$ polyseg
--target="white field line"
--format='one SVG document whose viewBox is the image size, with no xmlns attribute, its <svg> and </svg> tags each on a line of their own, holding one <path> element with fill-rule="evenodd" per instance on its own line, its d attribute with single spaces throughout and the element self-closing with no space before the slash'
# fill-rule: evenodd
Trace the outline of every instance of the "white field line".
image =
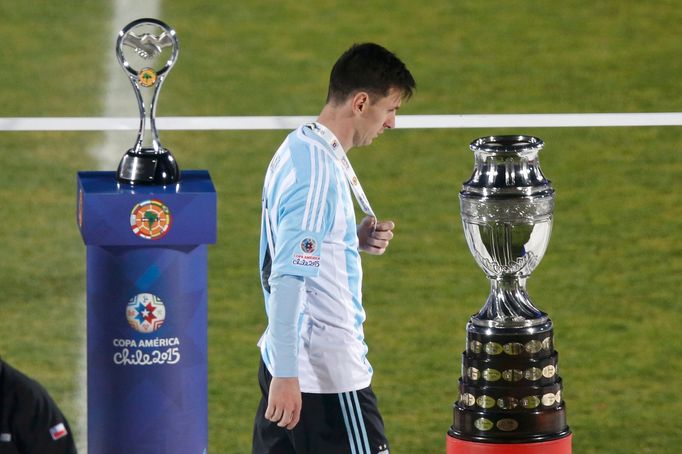
<svg viewBox="0 0 682 454">
<path fill-rule="evenodd" d="M 115 57 L 115 47 L 116 39 L 121 28 L 133 20 L 144 17 L 159 18 L 161 7 L 161 0 L 112 0 L 113 13 L 107 38 L 112 47 L 102 50 L 107 59 L 105 70 L 107 76 L 105 92 L 103 100 L 103 115 L 107 117 L 121 115 L 133 115 L 137 113 L 137 105 L 130 83 Z M 81 320 L 82 346 L 77 378 L 78 400 L 79 405 L 74 427 L 78 449 L 80 453 L 87 454 L 87 360 L 86 319 Z M 102 140 L 99 145 L 92 147 L 89 151 L 99 169 L 104 170 L 115 169 L 126 150 L 134 144 L 135 137 L 128 134 L 122 135 L 111 128 L 100 128 L 105 132 Z M 85 295 L 80 303 L 85 305 Z"/>
<path fill-rule="evenodd" d="M 682 112 L 662 112 L 656 113 L 512 114 L 448 115 L 401 115 L 396 118 L 396 128 L 407 129 L 457 128 L 499 128 L 592 127 L 676 126 L 682 126 Z M 126 150 L 132 146 L 136 137 L 126 134 L 122 137 L 115 134 L 120 131 L 138 130 L 139 116 L 110 116 L 126 109 L 135 108 L 135 99 L 122 72 L 111 69 L 110 74 L 120 75 L 120 90 L 128 89 L 129 100 L 124 95 L 114 96 L 107 92 L 106 117 L 0 117 L 0 131 L 106 131 L 106 139 L 104 144 L 92 150 L 104 169 L 116 168 L 118 161 Z M 203 117 L 157 117 L 157 125 L 160 130 L 267 130 L 294 129 L 302 123 L 313 120 L 316 116 L 207 116 Z"/>
</svg>

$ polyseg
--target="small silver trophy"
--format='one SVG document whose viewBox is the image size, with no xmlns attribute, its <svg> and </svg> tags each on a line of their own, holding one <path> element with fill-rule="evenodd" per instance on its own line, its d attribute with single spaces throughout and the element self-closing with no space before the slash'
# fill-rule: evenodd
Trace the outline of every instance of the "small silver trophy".
<svg viewBox="0 0 682 454">
<path fill-rule="evenodd" d="M 477 139 L 469 145 L 475 156 L 474 171 L 469 180 L 464 183 L 460 192 L 460 205 L 464 231 L 470 251 L 490 282 L 491 291 L 483 308 L 471 317 L 467 326 L 467 340 L 462 359 L 462 376 L 459 383 L 460 395 L 454 406 L 454 422 L 448 434 L 461 442 L 506 443 L 541 443 L 561 439 L 570 446 L 570 432 L 566 422 L 565 404 L 562 398 L 562 382 L 557 369 L 558 353 L 554 350 L 552 322 L 547 314 L 536 308 L 526 290 L 526 280 L 542 259 L 550 238 L 554 206 L 554 190 L 540 169 L 538 154 L 544 144 L 541 139 L 530 136 L 491 136 Z M 554 452 L 547 448 L 543 452 Z"/>
<path fill-rule="evenodd" d="M 138 103 L 140 120 L 137 138 L 133 147 L 126 152 L 119 165 L 117 175 L 119 181 L 134 184 L 146 184 L 165 185 L 177 182 L 180 177 L 178 165 L 170 152 L 161 145 L 156 127 L 155 114 L 160 89 L 168 73 L 177 59 L 179 48 L 179 42 L 174 30 L 160 20 L 148 18 L 133 21 L 120 30 L 116 44 L 116 55 L 131 83 Z"/>
</svg>

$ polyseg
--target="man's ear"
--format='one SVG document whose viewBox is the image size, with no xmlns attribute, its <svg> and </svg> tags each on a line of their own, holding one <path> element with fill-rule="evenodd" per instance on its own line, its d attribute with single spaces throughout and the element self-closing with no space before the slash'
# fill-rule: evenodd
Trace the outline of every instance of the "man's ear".
<svg viewBox="0 0 682 454">
<path fill-rule="evenodd" d="M 352 110 L 354 114 L 362 113 L 369 103 L 369 96 L 367 92 L 360 91 L 353 96 L 351 103 Z"/>
</svg>

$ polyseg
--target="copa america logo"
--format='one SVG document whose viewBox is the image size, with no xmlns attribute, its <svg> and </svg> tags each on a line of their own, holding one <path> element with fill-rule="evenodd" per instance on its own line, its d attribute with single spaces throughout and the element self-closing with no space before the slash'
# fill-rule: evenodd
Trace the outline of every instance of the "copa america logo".
<svg viewBox="0 0 682 454">
<path fill-rule="evenodd" d="M 143 293 L 135 295 L 128 303 L 126 310 L 126 315 L 128 322 L 132 328 L 141 333 L 151 333 L 159 329 L 164 322 L 166 314 L 165 306 L 160 298 L 150 293 Z"/>
<path fill-rule="evenodd" d="M 304 239 L 303 239 L 300 245 L 302 251 L 308 254 L 310 254 L 314 253 L 317 247 L 317 245 L 316 241 L 312 238 L 306 238 Z"/>
<path fill-rule="evenodd" d="M 130 219 L 131 230 L 138 236 L 145 239 L 157 240 L 165 236 L 171 228 L 171 214 L 169 208 L 159 200 L 151 199 L 139 203 L 134 206 L 131 212 Z"/>
</svg>

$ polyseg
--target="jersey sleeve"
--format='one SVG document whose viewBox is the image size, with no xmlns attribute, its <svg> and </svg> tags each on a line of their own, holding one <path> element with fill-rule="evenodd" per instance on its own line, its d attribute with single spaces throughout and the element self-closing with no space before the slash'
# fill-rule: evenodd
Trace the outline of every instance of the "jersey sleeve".
<svg viewBox="0 0 682 454">
<path fill-rule="evenodd" d="M 268 316 L 269 322 L 266 336 L 269 353 L 269 367 L 271 374 L 275 377 L 298 377 L 298 363 L 299 335 L 301 320 L 300 315 L 305 297 L 305 290 L 302 277 L 287 275 L 275 275 L 270 282 L 272 291 L 269 301 L 270 309 Z"/>
<path fill-rule="evenodd" d="M 69 424 L 57 405 L 41 385 L 23 374 L 17 373 L 15 378 L 16 388 L 16 396 L 18 400 L 18 409 L 13 422 L 15 432 L 17 436 L 17 445 L 27 452 L 46 454 L 76 454 L 76 448 Z"/>
<path fill-rule="evenodd" d="M 276 240 L 275 253 L 273 258 L 272 275 L 285 274 L 304 277 L 319 275 L 320 262 L 324 259 L 322 251 L 324 238 L 331 229 L 335 213 L 335 207 L 336 179 L 333 159 L 322 149 L 313 146 L 299 148 L 292 155 L 295 172 L 295 182 L 280 194 L 278 202 L 277 217 L 273 230 Z"/>
</svg>

